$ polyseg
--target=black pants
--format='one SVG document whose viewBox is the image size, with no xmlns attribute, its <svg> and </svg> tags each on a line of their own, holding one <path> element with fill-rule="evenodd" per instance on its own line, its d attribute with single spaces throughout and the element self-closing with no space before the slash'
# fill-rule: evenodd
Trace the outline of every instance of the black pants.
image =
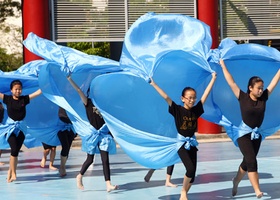
<svg viewBox="0 0 280 200">
<path fill-rule="evenodd" d="M 174 166 L 175 165 L 170 165 L 172 166 L 168 166 L 167 169 L 167 174 L 171 176 L 173 174 Z"/>
<path fill-rule="evenodd" d="M 57 146 L 52 146 L 42 142 L 42 143 L 44 150 L 55 148 Z"/>
<path fill-rule="evenodd" d="M 193 183 L 195 179 L 196 170 L 197 164 L 197 148 L 192 146 L 191 145 L 190 150 L 185 149 L 184 144 L 178 151 L 179 156 L 181 159 L 183 164 L 184 164 L 186 171 L 185 175 L 189 178 L 192 178 L 190 182 L 191 183 Z"/>
<path fill-rule="evenodd" d="M 251 140 L 251 134 L 247 134 L 243 136 L 239 138 L 238 138 L 237 142 L 240 150 L 243 155 L 243 160 L 240 166 L 244 171 L 252 172 L 256 172 L 258 168 L 257 163 L 257 158 L 256 158 L 260 148 L 261 142 L 261 135 L 259 139 L 257 139 Z"/>
<path fill-rule="evenodd" d="M 68 153 L 69 155 L 70 148 L 75 137 L 75 133 L 71 130 L 70 131 L 66 130 L 62 131 L 59 131 L 58 133 L 58 137 L 60 141 L 62 148 L 61 152 L 61 156 L 68 157 Z"/>
<path fill-rule="evenodd" d="M 106 151 L 104 151 L 100 150 L 100 152 L 103 168 L 103 172 L 105 181 L 109 181 L 110 179 L 110 175 L 109 158 L 109 153 Z M 80 174 L 83 175 L 84 175 L 84 174 L 90 165 L 93 163 L 94 155 L 87 154 L 87 158 L 85 162 L 84 162 L 80 171 Z"/>
<path fill-rule="evenodd" d="M 21 130 L 17 137 L 13 132 L 10 136 L 9 135 L 8 142 L 9 143 L 11 150 L 11 156 L 16 157 L 17 157 L 24 141 L 25 137 L 25 136 Z"/>
</svg>

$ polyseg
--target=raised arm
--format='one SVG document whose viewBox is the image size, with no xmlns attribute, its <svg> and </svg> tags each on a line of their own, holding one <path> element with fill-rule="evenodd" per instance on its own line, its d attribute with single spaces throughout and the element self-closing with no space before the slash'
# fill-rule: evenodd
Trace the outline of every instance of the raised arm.
<svg viewBox="0 0 280 200">
<path fill-rule="evenodd" d="M 204 104 L 213 86 L 217 76 L 216 72 L 213 72 L 212 74 L 212 78 L 205 90 L 201 98 L 201 103 Z"/>
<path fill-rule="evenodd" d="M 78 93 L 84 104 L 85 105 L 87 105 L 87 98 L 83 92 L 79 87 L 73 80 L 69 75 L 67 78 L 70 83 L 73 87 Z"/>
<path fill-rule="evenodd" d="M 165 99 L 169 106 L 171 106 L 172 102 L 172 101 L 168 95 L 152 80 L 154 79 L 151 79 L 151 81 L 150 85 L 152 85 L 159 94 Z"/>
<path fill-rule="evenodd" d="M 38 90 L 31 94 L 29 94 L 29 98 L 30 100 L 42 94 L 42 93 L 41 89 L 38 89 Z"/>
<path fill-rule="evenodd" d="M 225 64 L 223 60 L 221 58 L 220 62 L 220 66 L 221 65 L 224 76 L 228 84 L 232 90 L 234 94 L 237 97 L 235 98 L 239 98 L 240 90 L 240 89 L 236 83 L 235 82 L 232 76 L 227 69 Z"/>
<path fill-rule="evenodd" d="M 279 68 L 277 72 L 271 81 L 268 87 L 267 86 L 268 91 L 268 95 L 270 95 L 278 83 L 280 78 L 280 70 Z"/>
</svg>

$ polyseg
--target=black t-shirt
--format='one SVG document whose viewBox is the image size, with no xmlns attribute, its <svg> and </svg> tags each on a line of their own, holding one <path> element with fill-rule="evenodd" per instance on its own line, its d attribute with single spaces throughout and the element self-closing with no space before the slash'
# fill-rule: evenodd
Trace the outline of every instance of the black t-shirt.
<svg viewBox="0 0 280 200">
<path fill-rule="evenodd" d="M 59 107 L 58 115 L 60 120 L 65 123 L 69 124 L 73 124 L 72 123 L 67 114 L 66 110 L 61 107 Z"/>
<path fill-rule="evenodd" d="M 265 110 L 266 106 L 266 102 L 268 98 L 268 90 L 266 89 L 260 97 L 255 101 L 250 98 L 249 94 L 244 92 L 241 90 L 240 89 L 239 100 L 238 98 L 239 101 L 241 112 L 243 122 L 251 128 L 260 127 L 263 121 L 264 117 Z"/>
<path fill-rule="evenodd" d="M 105 122 L 101 115 L 90 99 L 88 99 L 87 104 L 86 106 L 85 104 L 86 112 L 87 116 L 89 121 L 92 126 L 98 130 L 99 129 L 105 124 Z"/>
<path fill-rule="evenodd" d="M 26 115 L 26 105 L 30 103 L 29 95 L 20 96 L 18 100 L 12 99 L 14 98 L 10 95 L 4 95 L 3 102 L 4 103 L 7 105 L 7 112 L 9 117 L 15 121 L 20 121 L 24 119 Z"/>
<path fill-rule="evenodd" d="M 4 108 L 1 102 L 0 103 L 0 123 L 2 123 L 4 116 Z"/>
<path fill-rule="evenodd" d="M 169 113 L 173 115 L 175 120 L 176 127 L 179 134 L 183 135 L 185 137 L 192 137 L 194 134 L 197 128 L 197 120 L 204 112 L 203 106 L 200 100 L 198 103 L 189 110 L 185 108 L 182 106 L 178 105 L 174 102 L 172 102 L 172 104 L 169 108 Z"/>
</svg>

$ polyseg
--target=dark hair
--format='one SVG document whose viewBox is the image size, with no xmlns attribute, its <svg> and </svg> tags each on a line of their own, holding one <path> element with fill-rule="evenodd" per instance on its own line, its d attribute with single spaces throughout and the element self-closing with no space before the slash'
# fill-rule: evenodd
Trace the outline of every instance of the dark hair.
<svg viewBox="0 0 280 200">
<path fill-rule="evenodd" d="M 192 91 L 196 92 L 194 88 L 190 87 L 185 87 L 182 91 L 181 97 L 182 96 L 184 96 L 186 91 Z"/>
<path fill-rule="evenodd" d="M 22 82 L 19 80 L 13 80 L 10 84 L 10 88 L 12 91 L 13 86 L 16 85 L 20 85 L 22 88 Z"/>
<path fill-rule="evenodd" d="M 264 82 L 261 78 L 257 76 L 254 76 L 250 78 L 248 82 L 247 91 L 248 95 L 250 92 L 249 88 L 250 86 L 253 87 L 256 83 L 260 82 L 264 83 Z"/>
</svg>

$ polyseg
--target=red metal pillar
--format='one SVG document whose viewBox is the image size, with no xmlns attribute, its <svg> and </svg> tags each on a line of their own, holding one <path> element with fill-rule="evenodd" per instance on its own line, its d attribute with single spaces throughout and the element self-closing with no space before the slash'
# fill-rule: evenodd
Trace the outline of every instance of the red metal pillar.
<svg viewBox="0 0 280 200">
<path fill-rule="evenodd" d="M 197 18 L 205 23 L 210 26 L 210 28 L 212 39 L 212 44 L 211 48 L 217 48 L 219 44 L 219 40 L 218 19 L 218 15 L 219 17 L 218 10 L 218 0 L 197 0 Z M 221 126 L 215 124 L 201 118 L 199 118 L 198 123 L 198 133 L 205 133 L 214 134 L 221 133 Z"/>
<path fill-rule="evenodd" d="M 49 4 L 49 0 L 22 0 L 22 21 L 23 39 L 26 39 L 27 36 L 31 31 L 40 37 L 47 39 L 50 39 L 51 32 L 50 31 L 50 19 Z M 23 51 L 24 63 L 26 63 L 35 60 L 42 59 L 42 58 L 32 53 L 24 47 Z"/>
</svg>

